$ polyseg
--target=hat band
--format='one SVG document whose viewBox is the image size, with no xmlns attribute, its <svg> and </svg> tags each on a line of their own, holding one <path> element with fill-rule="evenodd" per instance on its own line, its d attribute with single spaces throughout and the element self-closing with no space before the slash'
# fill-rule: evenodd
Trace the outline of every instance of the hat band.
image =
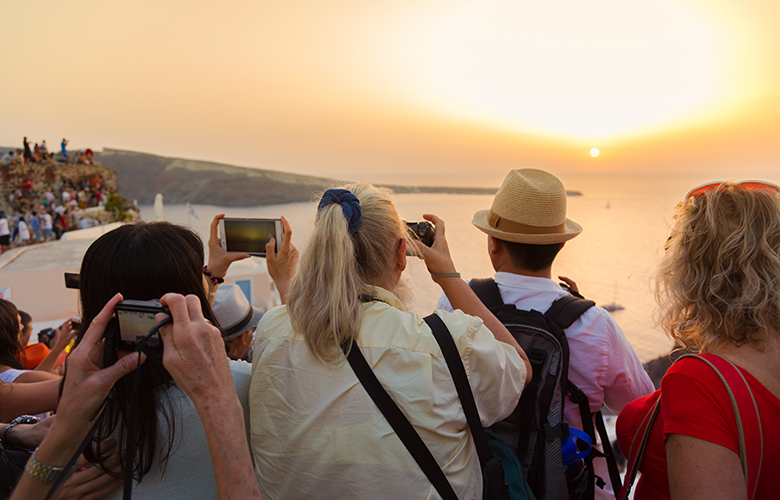
<svg viewBox="0 0 780 500">
<path fill-rule="evenodd" d="M 566 222 L 555 226 L 533 226 L 509 220 L 501 217 L 490 209 L 488 213 L 488 222 L 490 226 L 501 231 L 509 233 L 530 234 L 557 234 L 566 232 Z"/>
<path fill-rule="evenodd" d="M 250 305 L 247 315 L 243 318 L 236 324 L 222 331 L 225 337 L 231 337 L 238 333 L 248 325 L 252 319 L 254 315 L 254 308 Z"/>
</svg>

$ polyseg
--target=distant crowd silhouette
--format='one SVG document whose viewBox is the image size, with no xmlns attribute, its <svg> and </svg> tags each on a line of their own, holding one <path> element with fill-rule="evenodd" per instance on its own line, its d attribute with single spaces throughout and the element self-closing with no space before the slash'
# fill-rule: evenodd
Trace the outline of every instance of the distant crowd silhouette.
<svg viewBox="0 0 780 500">
<path fill-rule="evenodd" d="M 92 149 L 87 147 L 83 148 L 76 152 L 67 152 L 68 139 L 63 138 L 60 145 L 60 150 L 56 152 L 50 152 L 45 139 L 39 144 L 37 143 L 31 148 L 26 136 L 23 139 L 23 147 L 8 151 L 2 157 L 2 165 L 42 163 L 50 164 L 61 163 L 74 165 L 80 163 L 89 165 L 94 163 L 94 153 Z"/>
</svg>

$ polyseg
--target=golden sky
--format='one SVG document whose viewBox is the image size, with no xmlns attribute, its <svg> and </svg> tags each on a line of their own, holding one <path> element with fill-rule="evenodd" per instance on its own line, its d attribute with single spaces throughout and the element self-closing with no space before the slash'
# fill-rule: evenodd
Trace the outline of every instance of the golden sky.
<svg viewBox="0 0 780 500">
<path fill-rule="evenodd" d="M 284 2 L 237 0 L 138 0 L 131 2 L 96 0 L 25 0 L 0 3 L 3 28 L 0 32 L 0 146 L 19 145 L 24 134 L 34 141 L 46 138 L 50 148 L 66 136 L 73 147 L 116 148 L 289 171 L 384 182 L 416 176 L 425 183 L 497 185 L 509 168 L 535 166 L 559 172 L 730 171 L 775 169 L 780 154 L 780 43 L 775 28 L 780 15 L 780 2 L 772 0 L 525 1 L 517 0 L 292 0 Z M 602 152 L 596 159 L 587 154 L 593 146 Z"/>
</svg>

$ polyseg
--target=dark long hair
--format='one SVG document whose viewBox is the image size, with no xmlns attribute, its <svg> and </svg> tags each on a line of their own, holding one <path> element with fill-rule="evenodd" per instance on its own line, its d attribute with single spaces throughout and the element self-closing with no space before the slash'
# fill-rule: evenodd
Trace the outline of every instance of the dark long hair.
<svg viewBox="0 0 780 500">
<path fill-rule="evenodd" d="M 143 300 L 159 299 L 168 292 L 197 295 L 201 302 L 204 316 L 216 325 L 204 288 L 202 269 L 204 258 L 203 242 L 192 230 L 165 222 L 142 223 L 123 225 L 99 238 L 88 248 L 83 259 L 80 274 L 80 291 L 83 325 L 88 326 L 104 306 L 117 292 L 121 292 L 124 299 Z M 117 382 L 114 397 L 107 402 L 103 423 L 94 436 L 98 443 L 112 437 L 124 444 L 126 431 L 125 418 L 135 412 L 137 449 L 133 474 L 139 482 L 149 471 L 157 457 L 167 460 L 174 441 L 174 417 L 169 400 L 162 399 L 165 391 L 155 391 L 155 388 L 172 383 L 171 377 L 155 356 L 148 356 L 146 361 L 140 368 L 140 389 L 137 404 L 131 405 L 130 397 L 135 373 L 130 373 Z M 166 444 L 158 443 L 158 411 L 167 422 L 170 430 Z M 103 466 L 103 460 L 88 447 L 84 457 Z M 105 364 L 115 361 L 106 358 Z"/>
<path fill-rule="evenodd" d="M 20 356 L 23 351 L 24 347 L 21 343 L 18 318 L 18 310 L 14 304 L 4 299 L 0 299 L 0 364 L 17 369 L 22 369 L 23 366 L 20 360 Z"/>
</svg>

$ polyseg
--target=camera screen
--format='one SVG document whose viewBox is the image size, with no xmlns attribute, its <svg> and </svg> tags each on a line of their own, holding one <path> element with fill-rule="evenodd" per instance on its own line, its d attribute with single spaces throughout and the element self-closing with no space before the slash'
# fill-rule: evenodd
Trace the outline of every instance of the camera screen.
<svg viewBox="0 0 780 500">
<path fill-rule="evenodd" d="M 129 311 L 125 310 L 117 310 L 116 313 L 118 320 L 122 341 L 133 344 L 143 337 L 148 334 L 149 330 L 157 324 L 155 318 L 156 312 Z M 158 334 L 149 339 L 147 343 L 148 347 L 161 347 L 161 341 Z"/>
<path fill-rule="evenodd" d="M 224 219 L 224 226 L 226 246 L 226 251 L 233 252 L 259 254 L 265 255 L 265 246 L 271 238 L 276 238 L 275 229 L 275 220 L 271 219 L 261 220 L 232 220 Z"/>
</svg>

